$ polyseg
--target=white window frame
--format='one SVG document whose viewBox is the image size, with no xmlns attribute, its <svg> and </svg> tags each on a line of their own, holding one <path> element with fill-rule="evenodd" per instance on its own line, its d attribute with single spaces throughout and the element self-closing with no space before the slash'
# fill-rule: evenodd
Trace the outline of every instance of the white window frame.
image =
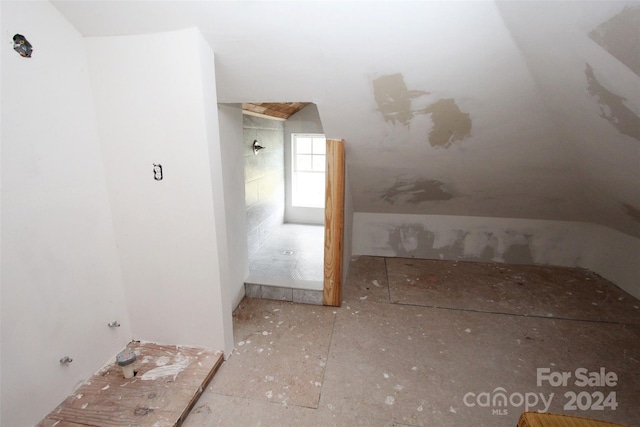
<svg viewBox="0 0 640 427">
<path fill-rule="evenodd" d="M 324 134 L 312 133 L 291 133 L 291 153 L 292 187 L 291 200 L 292 206 L 297 207 L 324 208 L 325 201 L 324 190 L 326 159 L 326 138 Z M 301 201 L 298 188 L 299 182 L 298 174 L 322 174 L 322 190 L 316 201 L 310 202 Z M 314 138 L 312 139 L 322 138 L 325 142 L 322 153 L 315 153 L 313 148 L 314 144 L 312 142 L 311 153 L 302 153 L 301 155 L 311 155 L 311 169 L 299 170 L 298 163 L 298 153 L 297 140 L 300 138 Z M 314 158 L 322 156 L 322 166 L 321 170 L 314 168 Z"/>
</svg>

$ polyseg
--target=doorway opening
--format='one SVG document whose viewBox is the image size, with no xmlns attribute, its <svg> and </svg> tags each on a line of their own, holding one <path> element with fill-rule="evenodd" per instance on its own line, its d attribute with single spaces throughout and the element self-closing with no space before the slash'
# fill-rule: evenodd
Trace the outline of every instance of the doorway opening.
<svg viewBox="0 0 640 427">
<path fill-rule="evenodd" d="M 243 104 L 243 137 L 245 148 L 244 165 L 249 275 L 245 282 L 245 292 L 248 297 L 268 298 L 323 305 L 324 267 L 324 136 L 317 107 L 311 103 L 258 104 Z M 300 107 L 288 115 L 282 114 L 283 107 L 288 105 Z M 256 112 L 265 106 L 279 112 L 280 117 L 275 117 L 266 109 Z M 255 154 L 252 147 L 256 144 L 265 147 Z"/>
</svg>

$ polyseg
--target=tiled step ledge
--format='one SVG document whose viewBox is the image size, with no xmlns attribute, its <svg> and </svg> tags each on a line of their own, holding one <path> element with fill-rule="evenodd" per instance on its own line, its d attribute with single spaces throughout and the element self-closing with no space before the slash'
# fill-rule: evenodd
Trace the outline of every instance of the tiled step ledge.
<svg viewBox="0 0 640 427">
<path fill-rule="evenodd" d="M 245 283 L 245 295 L 250 298 L 257 298 L 278 300 L 317 305 L 323 305 L 323 282 L 318 282 L 304 281 L 292 279 L 286 279 L 286 285 L 282 280 L 272 279 L 263 280 L 258 278 L 250 277 Z"/>
</svg>

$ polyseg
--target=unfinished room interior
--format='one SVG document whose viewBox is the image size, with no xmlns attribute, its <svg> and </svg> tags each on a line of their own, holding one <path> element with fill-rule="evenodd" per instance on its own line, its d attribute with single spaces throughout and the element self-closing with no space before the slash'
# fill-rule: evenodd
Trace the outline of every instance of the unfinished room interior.
<svg viewBox="0 0 640 427">
<path fill-rule="evenodd" d="M 640 1 L 216 1 L 1 0 L 1 162 L 0 425 L 4 427 L 156 426 L 521 426 L 640 425 Z"/>
</svg>

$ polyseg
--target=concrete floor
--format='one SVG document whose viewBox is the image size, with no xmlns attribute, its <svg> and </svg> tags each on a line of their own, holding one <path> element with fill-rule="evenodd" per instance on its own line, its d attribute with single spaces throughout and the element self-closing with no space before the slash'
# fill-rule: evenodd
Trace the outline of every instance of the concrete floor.
<svg viewBox="0 0 640 427">
<path fill-rule="evenodd" d="M 246 298 L 234 313 L 235 352 L 225 362 L 184 423 L 184 427 L 209 426 L 353 426 L 514 426 L 524 408 L 584 416 L 640 426 L 640 302 L 595 274 L 576 269 L 367 257 L 361 257 L 352 261 L 341 308 L 322 307 L 278 301 Z"/>
</svg>

